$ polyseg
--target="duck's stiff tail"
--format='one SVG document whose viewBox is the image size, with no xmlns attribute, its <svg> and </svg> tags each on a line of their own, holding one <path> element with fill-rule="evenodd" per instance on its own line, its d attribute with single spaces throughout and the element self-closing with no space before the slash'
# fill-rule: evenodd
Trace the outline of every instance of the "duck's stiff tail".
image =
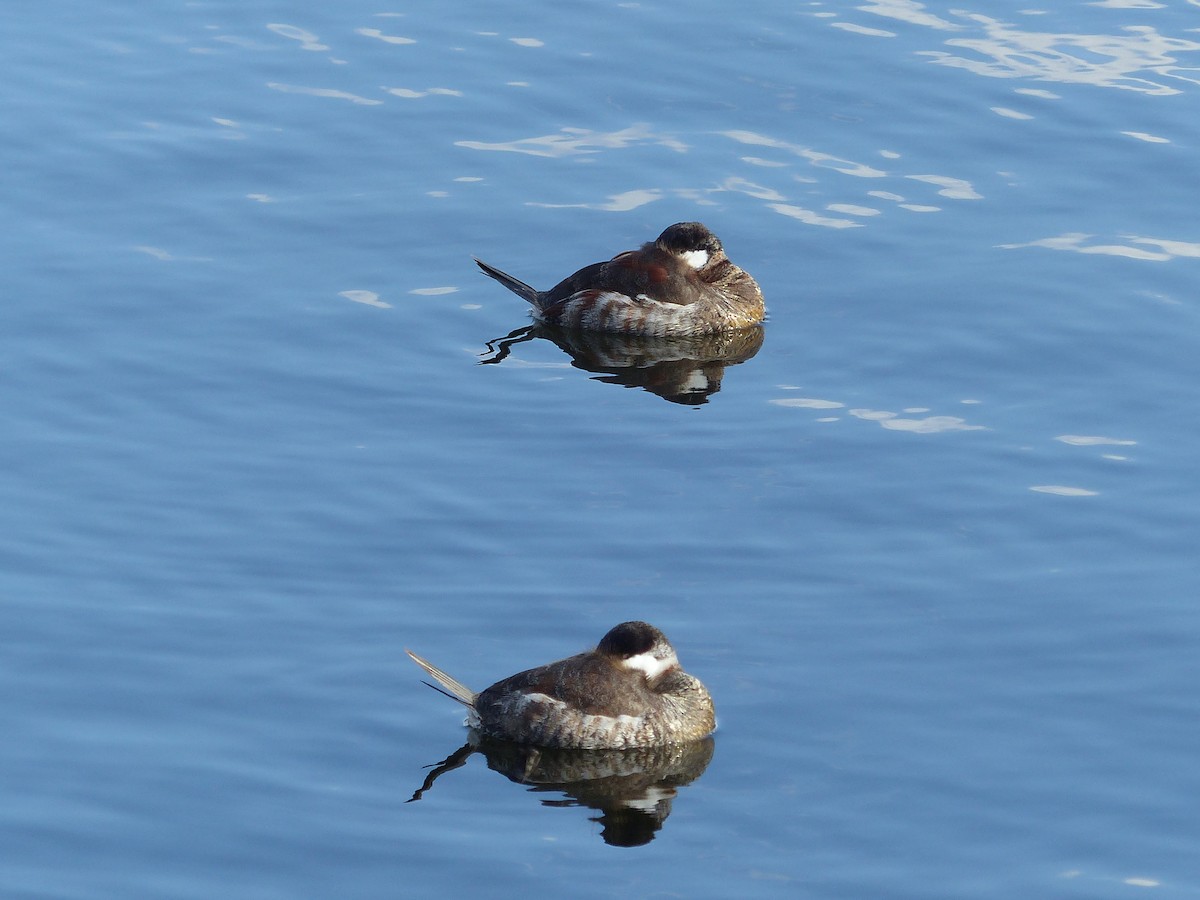
<svg viewBox="0 0 1200 900">
<path fill-rule="evenodd" d="M 477 694 L 457 680 L 405 647 L 406 654 L 429 675 L 442 686 L 441 688 L 431 684 L 429 686 L 459 702 L 473 709 Z"/>
<path fill-rule="evenodd" d="M 520 296 L 535 307 L 539 307 L 538 298 L 538 291 L 516 278 L 478 259 L 474 260 L 485 274 L 496 280 L 510 290 Z"/>
</svg>

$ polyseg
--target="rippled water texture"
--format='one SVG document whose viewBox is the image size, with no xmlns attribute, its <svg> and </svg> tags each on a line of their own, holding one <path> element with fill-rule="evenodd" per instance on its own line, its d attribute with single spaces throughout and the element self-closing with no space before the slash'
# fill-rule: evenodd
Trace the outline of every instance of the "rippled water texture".
<svg viewBox="0 0 1200 900">
<path fill-rule="evenodd" d="M 1199 891 L 1197 521 L 1200 10 L 1194 2 L 922 3 L 366 5 L 345 3 L 36 6 L 11 17 L 1 37 L 5 209 L 0 547 L 4 679 L 0 894 L 16 897 L 755 896 L 951 898 L 1193 896 Z M 422 686 L 407 645 L 474 688 L 593 645 L 616 622 L 652 621 L 713 693 L 721 726 L 712 742 L 644 756 L 550 755 L 473 741 L 455 704 Z M 704 221 L 765 290 L 768 325 L 712 341 L 665 344 L 533 328 L 522 301 L 477 272 L 475 255 L 540 288 L 687 220 Z"/>
</svg>

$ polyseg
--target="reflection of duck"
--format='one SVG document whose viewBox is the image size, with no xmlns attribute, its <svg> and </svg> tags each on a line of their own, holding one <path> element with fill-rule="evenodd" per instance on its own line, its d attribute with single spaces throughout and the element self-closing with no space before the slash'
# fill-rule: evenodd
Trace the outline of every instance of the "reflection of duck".
<svg viewBox="0 0 1200 900">
<path fill-rule="evenodd" d="M 486 738 L 472 730 L 471 741 L 434 767 L 410 800 L 419 800 L 442 774 L 462 766 L 473 753 L 484 753 L 490 768 L 537 793 L 563 793 L 566 799 L 543 799 L 543 805 L 563 807 L 581 806 L 599 810 L 605 843 L 620 846 L 639 846 L 650 842 L 670 814 L 677 788 L 691 783 L 703 774 L 715 750 L 712 737 L 688 743 L 628 750 L 550 750 Z"/>
<path fill-rule="evenodd" d="M 547 748 L 602 749 L 627 749 L 698 740 L 715 729 L 714 705 L 702 682 L 681 669 L 675 651 L 660 630 L 647 623 L 635 621 L 618 624 L 603 637 L 595 649 L 508 677 L 477 694 L 411 651 L 406 653 L 444 688 L 443 692 L 469 707 L 468 723 L 489 736 Z"/>
<path fill-rule="evenodd" d="M 606 261 L 586 266 L 547 291 L 540 291 L 476 258 L 476 262 L 484 272 L 532 304 L 535 318 L 543 322 L 596 331 L 664 337 L 708 334 L 760 324 L 766 315 L 762 292 L 753 278 L 729 260 L 719 239 L 698 221 L 670 225 L 655 241 Z"/>
<path fill-rule="evenodd" d="M 551 341 L 571 356 L 576 367 L 601 375 L 597 380 L 629 387 L 641 387 L 672 402 L 693 405 L 705 404 L 709 396 L 720 390 L 725 367 L 747 361 L 759 351 L 764 339 L 764 328 L 757 326 L 692 337 L 663 338 L 582 331 L 537 323 L 517 330 L 502 338 L 487 343 L 492 354 L 483 360 L 484 364 L 502 362 L 517 344 L 540 337 Z"/>
</svg>

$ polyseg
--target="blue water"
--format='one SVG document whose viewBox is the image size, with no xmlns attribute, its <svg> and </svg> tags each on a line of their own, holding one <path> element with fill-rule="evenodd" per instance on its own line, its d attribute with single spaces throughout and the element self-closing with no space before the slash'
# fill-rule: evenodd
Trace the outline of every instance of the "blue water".
<svg viewBox="0 0 1200 900">
<path fill-rule="evenodd" d="M 756 896 L 947 898 L 1194 896 L 1200 894 L 1198 478 L 1200 85 L 1200 22 L 1193 5 L 1144 2 L 940 5 L 903 2 L 807 4 L 422 5 L 392 9 L 347 3 L 30 7 L 3 32 L 4 206 L 0 476 L 0 727 L 0 893 L 7 897 Z M 466 741 L 460 709 L 426 688 L 401 648 L 413 647 L 474 687 L 583 648 L 628 617 L 657 623 L 715 696 L 721 725 L 708 767 L 678 790 L 651 841 L 633 849 L 607 846 L 597 812 L 557 791 L 529 791 L 473 756 L 410 804 L 428 769 Z M 474 254 L 540 287 L 691 218 L 705 221 L 763 286 L 771 316 L 758 351 L 697 378 L 677 366 L 684 403 L 639 385 L 642 372 L 582 362 L 541 336 L 517 343 L 494 365 L 496 341 L 529 323 L 522 302 L 474 270 Z"/>
</svg>

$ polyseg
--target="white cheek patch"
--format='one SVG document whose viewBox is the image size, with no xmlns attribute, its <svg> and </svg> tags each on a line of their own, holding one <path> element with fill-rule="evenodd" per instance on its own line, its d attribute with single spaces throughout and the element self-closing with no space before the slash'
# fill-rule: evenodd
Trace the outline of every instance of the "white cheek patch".
<svg viewBox="0 0 1200 900">
<path fill-rule="evenodd" d="M 652 680 L 664 672 L 678 666 L 678 660 L 674 653 L 662 659 L 656 657 L 650 652 L 645 652 L 622 660 L 621 664 L 623 668 L 643 672 L 648 680 Z"/>
<path fill-rule="evenodd" d="M 680 254 L 681 258 L 689 265 L 693 268 L 698 270 L 704 267 L 708 263 L 709 255 L 706 250 L 693 250 L 691 251 L 686 251 Z"/>
</svg>

